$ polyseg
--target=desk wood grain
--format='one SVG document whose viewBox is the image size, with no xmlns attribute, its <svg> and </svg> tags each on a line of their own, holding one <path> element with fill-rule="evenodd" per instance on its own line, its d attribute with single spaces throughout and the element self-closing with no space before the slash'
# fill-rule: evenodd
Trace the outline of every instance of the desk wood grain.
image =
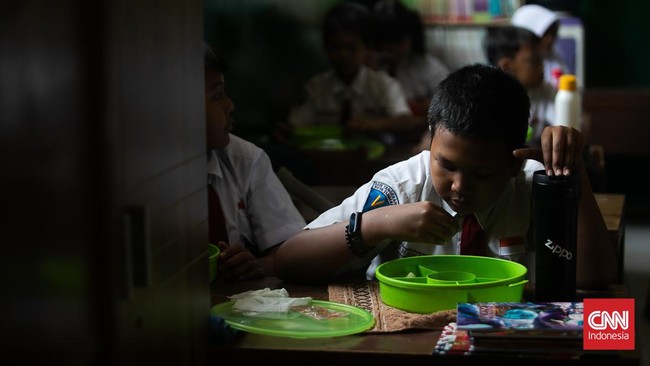
<svg viewBox="0 0 650 366">
<path fill-rule="evenodd" d="M 625 201 L 626 197 L 624 194 L 608 193 L 595 193 L 596 200 L 608 229 L 612 243 L 613 253 L 617 257 L 618 269 L 618 282 L 622 283 L 624 279 L 625 236 Z"/>
<path fill-rule="evenodd" d="M 251 333 L 240 332 L 231 345 L 213 347 L 212 354 L 215 360 L 222 360 L 232 356 L 242 363 L 249 361 L 257 362 L 262 361 L 290 365 L 297 364 L 306 365 L 316 362 L 334 366 L 338 364 L 388 365 L 395 366 L 400 364 L 417 365 L 452 365 L 456 366 L 469 365 L 476 366 L 476 362 L 521 362 L 527 365 L 555 365 L 623 365 L 638 366 L 640 362 L 640 351 L 621 351 L 619 357 L 606 357 L 596 352 L 591 356 L 580 359 L 550 359 L 522 354 L 516 355 L 476 355 L 466 356 L 433 354 L 433 350 L 441 332 L 436 330 L 414 330 L 416 331 L 376 334 L 361 334 L 338 337 L 307 339 L 269 336 Z M 211 284 L 211 303 L 214 305 L 228 300 L 227 296 L 252 289 L 269 288 L 285 288 L 294 297 L 310 296 L 315 299 L 328 300 L 327 285 L 309 285 L 289 283 L 273 278 L 245 281 L 224 281 L 221 277 Z M 625 195 L 598 193 L 596 198 L 622 264 L 624 237 Z M 598 293 L 579 291 L 579 297 L 626 297 L 627 293 L 623 284 L 615 284 L 607 291 Z"/>
<path fill-rule="evenodd" d="M 638 366 L 640 362 L 640 351 L 621 351 L 617 357 L 603 355 L 597 352 L 580 359 L 563 359 L 559 357 L 544 358 L 525 354 L 463 355 L 442 355 L 432 353 L 442 332 L 437 330 L 414 330 L 401 332 L 374 334 L 364 333 L 346 336 L 308 339 L 270 336 L 240 331 L 231 344 L 212 347 L 211 354 L 215 360 L 234 359 L 243 364 L 247 361 L 289 365 L 309 365 L 315 363 L 333 366 L 339 365 L 388 365 L 392 366 L 405 365 L 448 365 L 459 366 L 470 365 L 475 366 L 479 363 L 514 361 L 524 363 L 528 366 L 537 365 L 621 365 Z M 227 296 L 248 290 L 268 287 L 272 289 L 284 288 L 294 297 L 311 296 L 316 299 L 328 300 L 327 285 L 307 285 L 284 282 L 276 278 L 266 278 L 257 280 L 225 282 L 219 278 L 211 284 L 212 304 L 217 304 L 228 300 Z M 627 293 L 623 285 L 614 285 L 607 291 L 597 292 L 579 291 L 579 297 L 625 297 Z"/>
<path fill-rule="evenodd" d="M 624 223 L 625 198 L 625 194 L 603 193 L 595 193 L 596 199 L 608 229 L 612 233 L 619 233 Z"/>
</svg>

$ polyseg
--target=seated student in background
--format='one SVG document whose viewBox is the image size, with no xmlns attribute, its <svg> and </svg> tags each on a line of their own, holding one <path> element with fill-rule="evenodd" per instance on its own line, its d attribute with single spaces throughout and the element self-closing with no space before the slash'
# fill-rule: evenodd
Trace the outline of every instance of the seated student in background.
<svg viewBox="0 0 650 366">
<path fill-rule="evenodd" d="M 471 253 L 517 261 L 528 267 L 530 276 L 534 279 L 534 258 L 531 184 L 534 171 L 544 168 L 549 175 L 580 174 L 582 192 L 579 203 L 577 279 L 579 288 L 602 288 L 614 282 L 617 271 L 606 226 L 586 176 L 582 162 L 583 136 L 578 130 L 563 126 L 546 127 L 541 136 L 542 148 L 528 148 L 524 146 L 530 108 L 526 91 L 514 77 L 493 66 L 477 64 L 461 68 L 441 82 L 432 99 L 428 117 L 429 127 L 433 134 L 430 149 L 378 172 L 352 195 L 308 224 L 305 230 L 284 242 L 275 253 L 275 276 L 286 280 L 310 282 L 365 269 L 367 278 L 374 278 L 374 271 L 380 263 L 398 258 L 422 255 L 465 254 L 464 240 L 461 228 L 476 217 L 487 239 L 475 247 Z"/>
<path fill-rule="evenodd" d="M 534 33 L 540 40 L 539 45 L 542 55 L 544 63 L 544 79 L 552 85 L 557 88 L 557 82 L 560 75 L 568 73 L 568 69 L 558 50 L 556 42 L 560 24 L 560 20 L 556 13 L 540 5 L 534 4 L 526 4 L 516 9 L 511 18 L 511 25 L 524 28 Z"/>
<path fill-rule="evenodd" d="M 539 145 L 541 134 L 545 126 L 556 125 L 554 104 L 555 102 L 556 88 L 543 78 L 542 54 L 539 48 L 539 39 L 531 32 L 524 28 L 513 26 L 489 27 L 486 35 L 485 44 L 486 56 L 490 63 L 512 74 L 526 87 L 531 102 L 531 113 L 529 123 L 531 130 L 531 139 L 527 141 L 529 145 L 534 146 Z M 589 143 L 586 142 L 583 157 L 592 186 L 597 191 L 605 191 L 605 184 L 602 169 L 599 163 L 589 151 Z M 584 122 L 589 118 L 583 114 L 583 121 L 580 126 L 583 131 L 589 126 Z"/>
<path fill-rule="evenodd" d="M 322 33 L 325 51 L 332 68 L 322 73 L 315 75 L 305 83 L 305 101 L 290 113 L 289 121 L 293 127 L 309 125 L 340 125 L 350 133 L 370 134 L 387 144 L 396 144 L 399 133 L 417 128 L 421 129 L 424 123 L 423 119 L 414 117 L 409 107 L 403 89 L 397 80 L 382 72 L 375 71 L 366 65 L 373 39 L 374 21 L 371 11 L 363 4 L 351 2 L 343 2 L 336 5 L 327 12 L 322 24 Z"/>
<path fill-rule="evenodd" d="M 205 44 L 204 57 L 208 179 L 210 214 L 209 240 L 220 247 L 221 251 L 217 269 L 228 278 L 247 279 L 269 275 L 273 273 L 271 253 L 285 240 L 303 229 L 305 222 L 302 216 L 293 204 L 290 196 L 273 171 L 270 160 L 264 151 L 252 143 L 230 134 L 233 123 L 231 115 L 235 108 L 233 103 L 226 93 L 224 74 L 227 67 L 224 59 L 217 55 L 209 46 Z M 212 195 L 216 192 L 217 201 Z"/>
<path fill-rule="evenodd" d="M 385 71 L 400 82 L 414 115 L 426 117 L 430 99 L 436 87 L 449 73 L 449 69 L 443 62 L 427 51 L 425 43 L 425 35 L 424 26 L 419 13 L 406 7 L 399 1 L 389 1 L 383 0 L 376 3 L 373 8 L 377 18 L 377 47 L 378 53 L 375 67 Z"/>
<path fill-rule="evenodd" d="M 531 110 L 529 124 L 532 129 L 532 137 L 529 144 L 538 145 L 544 126 L 554 125 L 554 102 L 556 90 L 550 83 L 544 80 L 542 55 L 539 48 L 539 38 L 527 29 L 514 26 L 501 26 L 499 27 L 492 27 L 487 30 L 485 41 L 485 50 L 488 61 L 493 65 L 516 77 L 526 89 L 530 98 Z"/>
<path fill-rule="evenodd" d="M 400 1 L 381 0 L 375 4 L 373 9 L 377 19 L 377 57 L 375 67 L 385 71 L 399 81 L 404 91 L 413 114 L 425 119 L 431 97 L 436 87 L 450 72 L 448 67 L 440 60 L 427 51 L 425 43 L 425 28 L 419 13 L 408 8 Z M 430 134 L 424 122 L 422 131 L 424 135 L 414 148 L 416 153 L 427 148 L 430 140 Z"/>
</svg>

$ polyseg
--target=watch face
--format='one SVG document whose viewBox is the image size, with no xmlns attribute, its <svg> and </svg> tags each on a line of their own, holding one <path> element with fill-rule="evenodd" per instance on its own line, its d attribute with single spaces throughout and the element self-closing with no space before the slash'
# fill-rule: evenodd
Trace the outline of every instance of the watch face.
<svg viewBox="0 0 650 366">
<path fill-rule="evenodd" d="M 350 232 L 352 233 L 356 231 L 357 231 L 357 213 L 355 212 L 353 212 L 351 216 L 350 214 Z"/>
<path fill-rule="evenodd" d="M 350 219 L 349 226 L 350 224 L 350 232 L 352 233 L 356 233 L 358 230 L 358 220 L 359 214 L 358 216 L 357 212 L 355 212 L 351 214 Z"/>
<path fill-rule="evenodd" d="M 349 224 L 346 228 L 346 238 L 347 244 L 350 249 L 354 254 L 358 256 L 363 256 L 370 249 L 366 247 L 361 236 L 360 228 L 361 218 L 362 212 L 355 212 L 351 214 Z"/>
</svg>

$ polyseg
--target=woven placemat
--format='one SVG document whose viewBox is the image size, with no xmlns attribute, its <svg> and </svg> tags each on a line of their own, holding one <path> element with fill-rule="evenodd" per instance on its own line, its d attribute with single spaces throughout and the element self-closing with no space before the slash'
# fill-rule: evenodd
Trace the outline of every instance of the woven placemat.
<svg viewBox="0 0 650 366">
<path fill-rule="evenodd" d="M 379 287 L 377 281 L 365 281 L 352 284 L 330 284 L 328 287 L 329 301 L 347 304 L 362 308 L 372 313 L 375 319 L 375 326 L 366 332 L 373 333 L 383 333 L 396 332 L 414 329 L 426 329 L 439 330 L 444 328 L 448 323 L 456 321 L 456 310 L 444 310 L 429 314 L 420 314 L 407 312 L 387 305 L 382 302 L 379 293 Z"/>
</svg>

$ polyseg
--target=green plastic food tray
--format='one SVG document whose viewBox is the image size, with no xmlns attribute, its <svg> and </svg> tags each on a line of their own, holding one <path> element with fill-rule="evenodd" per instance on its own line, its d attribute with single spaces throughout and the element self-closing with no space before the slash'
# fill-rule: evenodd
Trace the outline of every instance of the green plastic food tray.
<svg viewBox="0 0 650 366">
<path fill-rule="evenodd" d="M 379 282 L 380 299 L 387 305 L 403 310 L 416 313 L 430 313 L 442 310 L 456 309 L 457 303 L 462 302 L 488 302 L 492 301 L 517 302 L 522 300 L 524 287 L 526 280 L 527 268 L 519 263 L 502 259 L 488 257 L 461 255 L 433 255 L 402 258 L 384 263 L 376 268 L 376 277 Z M 436 281 L 429 279 L 439 273 L 454 272 L 458 271 L 472 274 L 476 279 L 470 282 Z"/>
</svg>

